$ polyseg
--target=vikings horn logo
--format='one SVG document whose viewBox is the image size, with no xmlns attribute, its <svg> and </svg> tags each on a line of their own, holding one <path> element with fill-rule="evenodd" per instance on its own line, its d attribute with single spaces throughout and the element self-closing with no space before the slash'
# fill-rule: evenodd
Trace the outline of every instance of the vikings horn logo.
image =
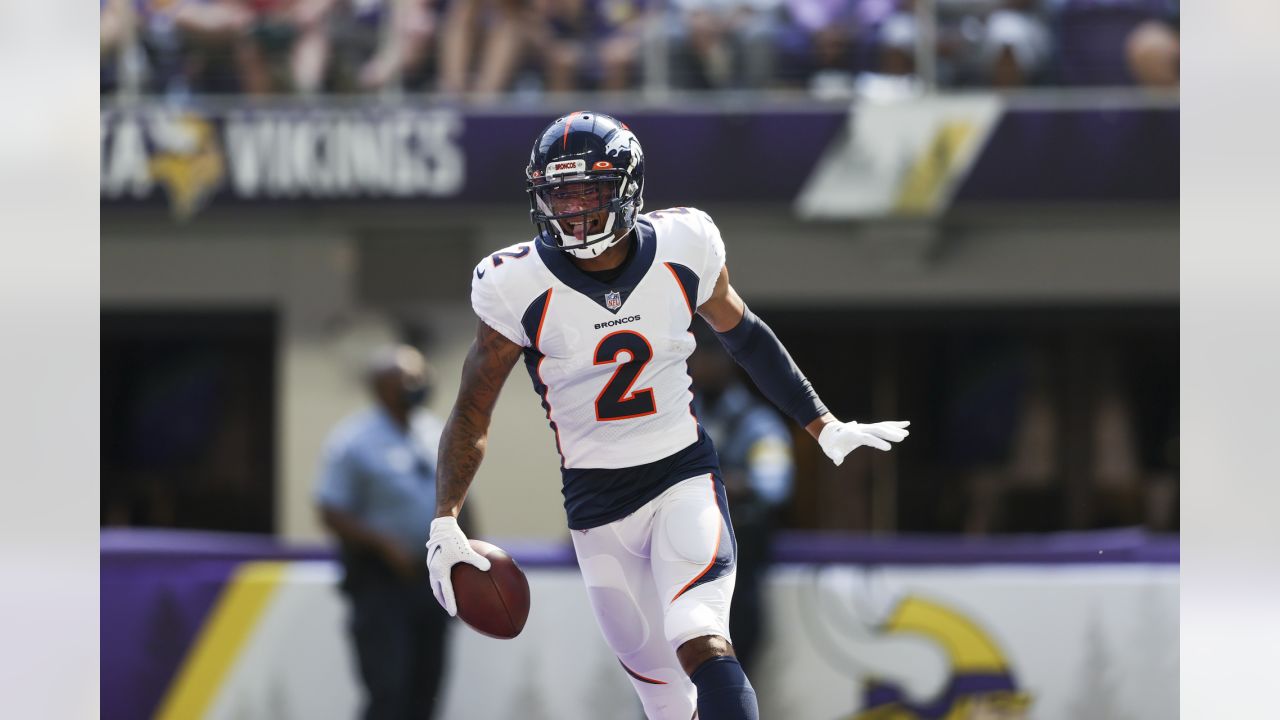
<svg viewBox="0 0 1280 720">
<path fill-rule="evenodd" d="M 828 666 L 850 679 L 860 698 L 854 711 L 838 716 L 842 720 L 1027 720 L 1033 699 L 1019 684 L 1016 673 L 1000 646 L 973 614 L 939 600 L 901 589 L 897 583 L 879 573 L 816 572 L 812 592 L 805 593 L 809 621 L 803 624 L 825 649 Z"/>
<path fill-rule="evenodd" d="M 149 164 L 152 177 L 166 188 L 173 213 L 180 220 L 186 220 L 200 210 L 220 185 L 224 177 L 224 160 L 214 127 L 210 122 L 192 114 L 177 117 L 161 116 L 152 119 L 150 135 L 157 146 Z"/>
<path fill-rule="evenodd" d="M 979 626 L 959 612 L 941 604 L 915 596 L 906 596 L 894 609 L 881 629 L 884 634 L 915 634 L 934 641 L 941 646 L 951 667 L 950 680 L 940 694 L 924 703 L 911 701 L 900 686 L 883 678 L 871 679 L 864 686 L 864 710 L 852 716 L 850 720 L 1026 720 L 1031 702 L 1030 695 L 1018 689 L 1014 675 L 998 647 Z"/>
</svg>

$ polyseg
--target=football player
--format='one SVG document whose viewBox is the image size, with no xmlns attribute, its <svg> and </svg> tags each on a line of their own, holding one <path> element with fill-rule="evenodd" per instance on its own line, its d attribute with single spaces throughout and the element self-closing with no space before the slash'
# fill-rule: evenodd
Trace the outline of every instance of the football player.
<svg viewBox="0 0 1280 720">
<path fill-rule="evenodd" d="M 696 345 L 690 327 L 699 314 L 772 403 L 807 430 L 836 465 L 863 444 L 883 450 L 907 436 L 907 422 L 841 423 L 828 410 L 768 326 L 748 309 L 730 284 L 721 235 L 708 214 L 690 207 L 643 213 L 644 164 L 640 142 L 624 123 L 600 113 L 576 112 L 555 120 L 537 137 L 525 175 L 536 237 L 481 259 L 472 276 L 472 305 L 481 322 L 465 363 L 460 391 L 440 441 L 436 517 L 430 528 L 428 565 L 436 598 L 452 616 L 457 610 L 450 578 L 451 566 L 462 561 L 488 571 L 489 561 L 473 551 L 455 520 L 485 450 L 492 410 L 512 367 L 522 358 L 547 415 L 561 459 L 564 503 L 574 547 L 598 624 L 651 718 L 667 720 L 758 718 L 757 696 L 734 655 L 727 622 L 735 577 L 735 541 L 714 447 L 694 415 L 686 361 Z"/>
</svg>

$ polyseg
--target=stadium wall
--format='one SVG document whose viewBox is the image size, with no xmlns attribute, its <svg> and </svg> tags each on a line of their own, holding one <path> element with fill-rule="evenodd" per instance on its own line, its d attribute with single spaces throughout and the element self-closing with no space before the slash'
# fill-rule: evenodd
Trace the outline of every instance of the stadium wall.
<svg viewBox="0 0 1280 720">
<path fill-rule="evenodd" d="M 475 326 L 467 300 L 472 265 L 487 253 L 530 236 L 521 207 L 515 201 L 499 208 L 462 208 L 445 216 L 351 210 L 317 215 L 249 211 L 180 227 L 150 212 L 115 218 L 102 229 L 102 305 L 104 309 L 204 310 L 270 306 L 279 314 L 278 385 L 277 532 L 288 539 L 315 540 L 323 536 L 310 498 L 325 434 L 344 415 L 366 402 L 357 377 L 365 351 L 395 336 L 394 321 L 407 319 L 430 329 L 429 353 L 441 380 L 431 409 L 447 415 Z M 913 307 L 974 305 L 1055 305 L 1176 304 L 1178 291 L 1177 214 L 1164 207 L 972 207 L 953 212 L 944 222 L 799 223 L 787 207 L 742 207 L 723 204 L 709 206 L 727 241 L 734 284 L 755 307 Z M 512 535 L 549 539 L 564 534 L 556 456 L 543 413 L 517 369 L 495 412 L 491 448 L 472 495 L 484 527 Z"/>
<path fill-rule="evenodd" d="M 780 562 L 767 580 L 770 624 L 754 680 L 764 718 L 870 718 L 1033 717 L 1044 720 L 1126 717 L 1135 720 L 1167 720 L 1178 716 L 1178 540 L 1129 530 L 996 539 L 872 538 L 794 534 L 779 539 Z M 315 549 L 283 549 L 266 539 L 166 532 L 105 531 L 102 540 L 103 612 L 114 620 L 103 628 L 103 717 L 286 719 L 356 715 L 360 694 L 344 632 L 346 607 L 336 585 L 340 571 L 328 555 Z M 519 559 L 529 575 L 533 601 L 526 629 L 513 641 L 494 640 L 455 625 L 442 718 L 640 718 L 640 713 L 624 675 L 598 633 L 568 545 L 497 541 Z"/>
</svg>

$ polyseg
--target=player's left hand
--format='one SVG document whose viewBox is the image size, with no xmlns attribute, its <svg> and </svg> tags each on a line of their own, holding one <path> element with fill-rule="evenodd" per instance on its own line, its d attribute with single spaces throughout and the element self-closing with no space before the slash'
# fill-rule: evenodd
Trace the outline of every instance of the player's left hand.
<svg viewBox="0 0 1280 720">
<path fill-rule="evenodd" d="M 865 445 L 882 450 L 890 450 L 890 442 L 899 442 L 909 435 L 909 421 L 886 421 L 869 424 L 833 422 L 824 426 L 818 437 L 819 446 L 835 465 L 839 466 L 847 455 L 858 447 Z"/>
</svg>

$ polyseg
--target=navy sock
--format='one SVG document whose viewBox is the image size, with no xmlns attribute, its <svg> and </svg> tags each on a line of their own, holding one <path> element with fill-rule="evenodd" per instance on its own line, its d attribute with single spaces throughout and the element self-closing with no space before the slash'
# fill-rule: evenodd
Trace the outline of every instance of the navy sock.
<svg viewBox="0 0 1280 720">
<path fill-rule="evenodd" d="M 697 689 L 697 720 L 760 720 L 756 695 L 738 660 L 730 656 L 721 656 L 706 661 L 692 673 L 691 678 Z"/>
</svg>

